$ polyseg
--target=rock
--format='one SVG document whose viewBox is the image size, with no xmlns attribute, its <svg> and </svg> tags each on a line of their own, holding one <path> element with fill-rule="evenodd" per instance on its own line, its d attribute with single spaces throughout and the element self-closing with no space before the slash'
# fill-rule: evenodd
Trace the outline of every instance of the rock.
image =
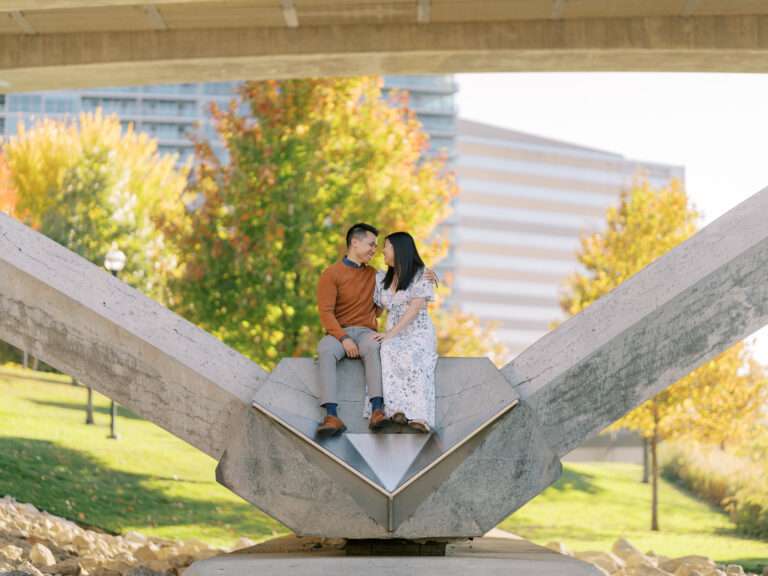
<svg viewBox="0 0 768 576">
<path fill-rule="evenodd" d="M 156 572 L 164 573 L 169 571 L 172 568 L 168 562 L 160 560 L 153 560 L 146 563 L 147 567 Z"/>
<path fill-rule="evenodd" d="M 14 569 L 10 569 L 7 571 L 5 571 L 2 564 L 0 564 L 0 576 L 30 576 L 29 572 Z"/>
<path fill-rule="evenodd" d="M 145 566 L 141 566 L 131 569 L 125 576 L 164 576 L 164 573 L 155 571 Z"/>
<path fill-rule="evenodd" d="M 235 542 L 230 551 L 235 551 L 254 546 L 256 545 L 256 542 L 250 539 L 242 537 Z"/>
<path fill-rule="evenodd" d="M 79 576 L 83 570 L 78 558 L 75 557 L 67 559 L 45 568 L 42 571 L 48 574 L 59 574 L 62 576 Z"/>
<path fill-rule="evenodd" d="M 202 550 L 195 554 L 195 561 L 205 560 L 222 554 L 223 551 L 213 548 L 206 550 Z"/>
<path fill-rule="evenodd" d="M 30 560 L 34 565 L 42 567 L 48 567 L 56 564 L 56 560 L 52 552 L 44 545 L 37 543 L 31 549 L 29 555 Z"/>
<path fill-rule="evenodd" d="M 641 565 L 655 567 L 653 560 L 648 558 L 638 549 L 627 540 L 623 538 L 619 538 L 614 544 L 611 551 L 617 556 L 622 559 L 628 568 Z"/>
<path fill-rule="evenodd" d="M 143 544 L 147 542 L 147 538 L 143 534 L 133 531 L 128 531 L 123 537 L 126 541 L 131 542 Z"/>
<path fill-rule="evenodd" d="M 23 555 L 23 549 L 17 546 L 10 544 L 0 548 L 0 559 L 4 558 L 10 561 L 17 561 L 21 559 Z"/>
<path fill-rule="evenodd" d="M 193 563 L 196 559 L 193 555 L 183 554 L 172 558 L 168 560 L 172 567 L 176 568 L 180 568 L 187 567 Z"/>
<path fill-rule="evenodd" d="M 24 572 L 31 576 L 43 576 L 42 572 L 35 567 L 34 565 L 27 561 L 23 561 L 20 565 L 17 566 L 17 570 Z"/>
<path fill-rule="evenodd" d="M 675 573 L 681 565 L 699 566 L 705 569 L 714 568 L 715 565 L 713 561 L 704 556 L 696 555 L 689 555 L 687 556 L 670 559 L 660 562 L 659 567 L 668 572 Z"/>
<path fill-rule="evenodd" d="M 76 535 L 72 541 L 72 543 L 77 549 L 82 551 L 90 549 L 92 545 L 91 540 L 83 533 Z"/>
<path fill-rule="evenodd" d="M 150 562 L 150 561 L 159 559 L 158 554 L 160 548 L 154 544 L 150 543 L 140 548 L 134 552 L 134 557 L 141 562 L 146 563 Z"/>
<path fill-rule="evenodd" d="M 575 557 L 581 560 L 588 562 L 601 568 L 608 572 L 610 574 L 614 574 L 620 570 L 625 566 L 625 562 L 620 558 L 614 554 L 609 552 L 608 553 L 596 551 L 586 551 L 584 552 L 576 552 Z"/>
<path fill-rule="evenodd" d="M 629 576 L 669 576 L 669 573 L 662 570 L 650 564 L 645 564 L 639 563 L 632 566 L 627 566 L 625 573 Z"/>
<path fill-rule="evenodd" d="M 565 555 L 572 555 L 570 551 L 567 548 L 564 543 L 557 541 L 553 541 L 546 544 L 546 548 L 550 549 L 560 554 Z"/>
<path fill-rule="evenodd" d="M 745 574 L 742 566 L 733 564 L 726 566 L 726 572 L 727 576 L 742 576 Z"/>
</svg>

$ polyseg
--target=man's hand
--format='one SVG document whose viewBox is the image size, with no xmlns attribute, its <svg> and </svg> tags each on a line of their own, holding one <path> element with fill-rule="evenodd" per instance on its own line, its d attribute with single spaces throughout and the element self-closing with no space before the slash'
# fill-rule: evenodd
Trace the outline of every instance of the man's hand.
<svg viewBox="0 0 768 576">
<path fill-rule="evenodd" d="M 432 269 L 428 268 L 424 271 L 424 276 L 426 280 L 436 285 L 440 284 L 439 283 L 439 279 L 437 275 Z"/>
<path fill-rule="evenodd" d="M 344 347 L 346 354 L 349 358 L 359 358 L 359 350 L 357 345 L 352 338 L 345 338 L 342 342 L 342 346 Z"/>
</svg>

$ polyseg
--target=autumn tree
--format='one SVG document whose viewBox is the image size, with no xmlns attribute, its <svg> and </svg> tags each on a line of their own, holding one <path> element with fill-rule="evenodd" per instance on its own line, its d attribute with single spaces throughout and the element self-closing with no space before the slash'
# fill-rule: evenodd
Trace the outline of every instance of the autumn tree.
<svg viewBox="0 0 768 576">
<path fill-rule="evenodd" d="M 11 180 L 10 170 L 1 152 L 0 155 L 0 211 L 10 215 L 14 215 L 17 201 L 17 194 Z"/>
<path fill-rule="evenodd" d="M 163 223 L 169 219 L 178 219 L 183 212 L 181 197 L 186 186 L 188 168 L 176 168 L 176 156 L 159 154 L 155 140 L 128 127 L 123 129 L 117 117 L 105 117 L 99 112 L 80 116 L 77 122 L 65 122 L 45 119 L 28 130 L 21 126 L 18 134 L 5 144 L 4 151 L 11 187 L 14 191 L 17 215 L 21 220 L 97 265 L 102 265 L 105 253 L 115 245 L 128 255 L 126 266 L 120 278 L 160 301 L 166 300 L 165 285 L 178 266 L 173 247 L 165 235 Z"/>
<path fill-rule="evenodd" d="M 316 309 L 316 285 L 321 271 L 344 253 L 344 236 L 349 226 L 359 221 L 371 222 L 384 233 L 406 230 L 413 234 L 426 261 L 434 265 L 445 250 L 445 242 L 433 233 L 437 224 L 448 214 L 450 202 L 457 192 L 452 174 L 446 171 L 444 160 L 426 158 L 428 139 L 403 95 L 396 95 L 392 101 L 382 101 L 380 78 L 310 79 L 245 83 L 239 101 L 225 110 L 214 109 L 218 132 L 226 144 L 228 159 L 216 158 L 207 144 L 199 142 L 194 186 L 186 202 L 193 207 L 184 221 L 172 226 L 172 235 L 178 240 L 185 270 L 184 280 L 175 283 L 175 309 L 264 366 L 271 367 L 283 356 L 313 354 L 322 332 Z M 380 268 L 384 265 L 379 254 L 373 264 Z M 244 106 L 250 114 L 239 113 Z"/>
<path fill-rule="evenodd" d="M 612 429 L 626 428 L 637 431 L 649 442 L 651 458 L 652 500 L 651 529 L 658 530 L 658 481 L 659 471 L 657 449 L 659 442 L 666 439 L 688 439 L 703 443 L 718 444 L 735 441 L 746 436 L 760 417 L 760 411 L 768 396 L 768 383 L 762 370 L 743 343 L 738 343 L 629 413 L 612 425 Z M 698 217 L 679 181 L 660 189 L 652 189 L 647 182 L 639 182 L 622 196 L 619 206 L 607 210 L 605 231 L 582 238 L 578 260 L 584 271 L 573 275 L 568 281 L 566 294 L 561 301 L 562 308 L 569 315 L 576 314 L 695 233 Z"/>
</svg>

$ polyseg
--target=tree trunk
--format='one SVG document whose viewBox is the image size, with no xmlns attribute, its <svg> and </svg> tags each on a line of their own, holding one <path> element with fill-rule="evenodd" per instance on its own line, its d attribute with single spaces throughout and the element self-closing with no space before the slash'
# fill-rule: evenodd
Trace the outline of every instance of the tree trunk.
<svg viewBox="0 0 768 576">
<path fill-rule="evenodd" d="M 85 423 L 88 424 L 94 424 L 93 409 L 93 389 L 88 385 L 87 390 L 86 420 Z"/>
<path fill-rule="evenodd" d="M 656 403 L 654 401 L 653 410 L 654 423 L 653 434 L 651 440 L 651 462 L 652 484 L 652 506 L 651 531 L 659 531 L 658 512 L 658 486 L 659 472 L 657 455 L 658 435 L 658 426 L 659 422 L 658 411 Z"/>
<path fill-rule="evenodd" d="M 24 368 L 28 368 L 28 360 L 29 356 L 26 350 L 23 350 L 22 354 L 23 356 L 23 366 Z"/>
<path fill-rule="evenodd" d="M 650 481 L 650 465 L 649 442 L 647 438 L 643 436 L 642 452 L 643 450 L 643 466 L 642 483 L 648 484 Z"/>
</svg>

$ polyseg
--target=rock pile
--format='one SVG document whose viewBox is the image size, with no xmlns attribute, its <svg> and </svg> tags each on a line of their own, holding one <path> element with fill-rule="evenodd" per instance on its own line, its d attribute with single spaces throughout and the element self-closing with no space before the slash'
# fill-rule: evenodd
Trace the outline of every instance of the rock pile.
<svg viewBox="0 0 768 576">
<path fill-rule="evenodd" d="M 571 553 L 562 542 L 550 542 L 547 547 L 560 553 L 572 556 L 595 565 L 604 574 L 612 576 L 746 576 L 742 566 L 736 565 L 718 565 L 712 560 L 704 556 L 691 555 L 677 558 L 671 558 L 655 554 L 651 552 L 644 554 L 627 540 L 621 538 L 614 543 L 611 552 L 589 551 Z M 763 573 L 768 574 L 768 570 Z"/>
<path fill-rule="evenodd" d="M 84 529 L 69 521 L 38 510 L 30 504 L 19 503 L 10 497 L 0 498 L 0 576 L 7 572 L 27 574 L 31 576 L 146 576 L 161 575 L 178 576 L 193 562 L 231 551 L 255 545 L 253 541 L 242 538 L 229 550 L 218 549 L 196 540 L 182 541 L 148 537 L 136 532 L 129 532 L 119 537 Z"/>
</svg>

